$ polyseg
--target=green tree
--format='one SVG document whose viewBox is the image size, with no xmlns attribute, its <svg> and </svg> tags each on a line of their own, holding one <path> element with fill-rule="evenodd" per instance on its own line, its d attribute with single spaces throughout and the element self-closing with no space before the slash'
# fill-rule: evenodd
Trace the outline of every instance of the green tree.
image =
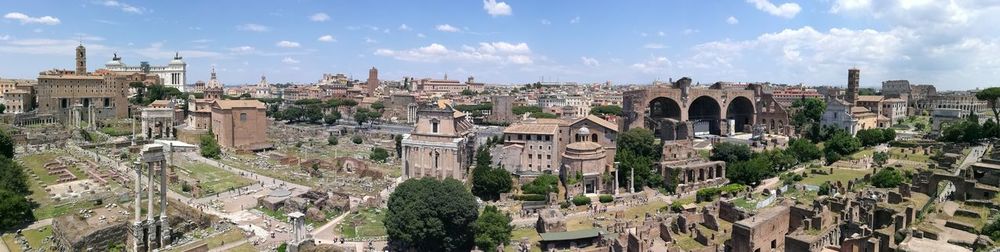
<svg viewBox="0 0 1000 252">
<path fill-rule="evenodd" d="M 354 135 L 353 137 L 352 135 L 351 141 L 355 144 L 361 144 L 363 143 L 363 139 L 358 135 Z"/>
<path fill-rule="evenodd" d="M 857 138 L 853 137 L 848 134 L 844 132 L 835 133 L 827 142 L 825 146 L 826 150 L 837 152 L 837 154 L 844 155 L 848 155 L 860 150 L 861 146 L 861 142 Z"/>
<path fill-rule="evenodd" d="M 394 137 L 396 156 L 399 158 L 401 158 L 402 150 L 402 134 L 398 135 L 395 135 Z"/>
<path fill-rule="evenodd" d="M 765 155 L 759 155 L 747 161 L 745 161 L 732 163 L 731 167 L 727 167 L 726 176 L 732 183 L 754 186 L 758 185 L 762 180 L 774 174 L 774 168 L 771 161 Z"/>
<path fill-rule="evenodd" d="M 784 150 L 776 149 L 771 150 L 767 151 L 757 154 L 763 156 L 770 160 L 771 160 L 775 170 L 782 171 L 787 170 L 793 167 L 799 163 L 796 157 Z"/>
<path fill-rule="evenodd" d="M 461 91 L 461 95 L 466 96 L 472 96 L 476 95 L 476 92 L 472 90 L 468 89 L 465 89 Z"/>
<path fill-rule="evenodd" d="M 880 144 L 883 138 L 881 129 L 862 129 L 857 132 L 856 136 L 859 140 L 862 146 L 874 146 Z"/>
<path fill-rule="evenodd" d="M 6 106 L 4 104 L 0 104 L 0 114 L 4 114 L 5 110 L 6 110 Z"/>
<path fill-rule="evenodd" d="M 221 154 L 221 148 L 217 141 L 211 133 L 207 133 L 202 135 L 200 139 L 200 154 L 204 157 L 213 159 L 217 159 Z"/>
<path fill-rule="evenodd" d="M 904 178 L 903 175 L 892 167 L 881 168 L 871 179 L 871 182 L 873 186 L 880 188 L 893 188 L 904 182 Z"/>
<path fill-rule="evenodd" d="M 599 105 L 601 106 L 596 106 L 591 109 L 590 113 L 594 115 L 600 115 L 598 116 L 609 115 L 614 115 L 619 116 L 623 114 L 623 110 L 620 106 L 614 105 Z"/>
<path fill-rule="evenodd" d="M 0 189 L 6 190 L 20 195 L 25 196 L 31 193 L 30 188 L 27 182 L 28 180 L 23 168 L 20 164 L 12 159 L 4 157 L 0 157 Z"/>
<path fill-rule="evenodd" d="M 378 119 L 382 116 L 382 113 L 365 108 L 358 108 L 355 113 L 354 116 L 355 121 L 360 125 L 362 125 L 367 122 L 371 122 Z"/>
<path fill-rule="evenodd" d="M 620 162 L 618 169 L 619 173 L 619 185 L 628 186 L 633 172 L 635 181 L 634 187 L 637 191 L 642 189 L 644 186 L 659 187 L 664 185 L 664 179 L 652 169 L 654 163 L 660 159 L 661 151 L 661 147 L 657 143 L 651 130 L 640 128 L 634 128 L 619 134 L 617 144 L 617 152 L 615 156 L 615 161 Z"/>
<path fill-rule="evenodd" d="M 386 161 L 389 156 L 389 154 L 387 150 L 379 147 L 375 147 L 372 151 L 372 152 L 369 156 L 370 159 L 378 162 L 383 163 Z"/>
<path fill-rule="evenodd" d="M 492 167 L 492 158 L 487 148 L 481 147 L 477 150 L 476 159 L 476 163 L 473 169 L 472 184 L 472 194 L 484 200 L 498 200 L 501 193 L 509 192 L 512 188 L 512 178 L 510 173 L 503 169 Z"/>
<path fill-rule="evenodd" d="M 834 163 L 842 159 L 842 155 L 835 151 L 831 150 L 827 150 L 826 152 L 825 150 L 825 157 L 827 165 L 833 164 Z"/>
<path fill-rule="evenodd" d="M 559 179 L 557 176 L 549 174 L 542 174 L 530 182 L 521 186 L 522 193 L 529 194 L 538 194 L 547 196 L 550 193 L 554 192 L 558 192 L 558 183 Z"/>
<path fill-rule="evenodd" d="M 994 115 L 994 120 L 1000 123 L 1000 108 L 998 108 L 998 99 L 1000 99 L 1000 87 L 991 87 L 979 91 L 976 95 L 977 99 L 985 101 L 992 111 Z"/>
<path fill-rule="evenodd" d="M 32 204 L 26 199 L 24 195 L 13 192 L 0 188 L 0 227 L 11 228 L 23 223 L 29 222 L 34 220 L 32 213 Z"/>
<path fill-rule="evenodd" d="M 749 146 L 744 144 L 740 144 L 727 142 L 721 142 L 714 145 L 712 153 L 709 159 L 713 161 L 724 161 L 728 163 L 732 163 L 749 160 L 752 157 L 753 153 Z"/>
<path fill-rule="evenodd" d="M 338 120 L 341 118 L 341 114 L 337 111 L 332 111 L 331 113 L 324 116 L 323 119 L 326 124 L 331 125 L 335 124 L 337 120 Z"/>
<path fill-rule="evenodd" d="M 371 109 L 379 111 L 383 110 L 385 107 L 384 103 L 380 102 L 374 102 L 376 103 L 372 103 L 370 106 Z"/>
<path fill-rule="evenodd" d="M 332 135 L 328 137 L 328 145 L 337 145 L 339 141 L 337 136 L 332 136 Z"/>
<path fill-rule="evenodd" d="M 880 167 L 886 164 L 888 160 L 889 156 L 887 152 L 877 152 L 875 153 L 874 153 L 872 158 L 876 165 Z"/>
<path fill-rule="evenodd" d="M 0 130 L 0 156 L 8 158 L 14 158 L 15 149 L 13 140 L 10 134 L 5 130 Z"/>
<path fill-rule="evenodd" d="M 819 187 L 817 194 L 820 195 L 830 195 L 830 191 L 832 187 L 832 184 L 828 181 L 824 181 Z"/>
<path fill-rule="evenodd" d="M 513 107 L 512 108 L 512 112 L 516 115 L 521 115 L 525 113 L 541 113 L 543 109 L 539 106 L 515 106 Z"/>
<path fill-rule="evenodd" d="M 800 127 L 807 124 L 818 125 L 826 108 L 826 104 L 823 100 L 816 98 L 804 98 L 806 99 L 797 100 L 792 103 L 792 108 L 794 108 L 796 112 L 792 115 L 792 124 Z"/>
<path fill-rule="evenodd" d="M 510 224 L 512 220 L 511 215 L 501 212 L 496 206 L 488 205 L 480 215 L 475 223 L 475 243 L 478 248 L 484 251 L 490 252 L 494 252 L 499 244 L 509 245 L 511 233 L 513 228 Z"/>
<path fill-rule="evenodd" d="M 541 112 L 537 113 L 531 113 L 529 116 L 533 118 L 548 119 L 553 119 L 558 118 L 558 116 L 554 114 L 545 112 Z"/>
<path fill-rule="evenodd" d="M 420 179 L 409 179 L 399 185 L 389 196 L 387 213 L 384 219 L 384 225 L 390 242 L 398 245 L 405 250 L 413 249 L 417 251 L 470 251 L 475 243 L 475 222 L 478 217 L 478 208 L 475 198 L 465 187 L 461 182 L 450 178 L 439 180 L 427 177 Z"/>
<path fill-rule="evenodd" d="M 821 158 L 823 154 L 819 148 L 814 144 L 810 141 L 806 139 L 794 139 L 790 141 L 789 146 L 786 150 L 792 155 L 796 157 L 799 162 L 806 162 L 817 159 Z"/>
</svg>

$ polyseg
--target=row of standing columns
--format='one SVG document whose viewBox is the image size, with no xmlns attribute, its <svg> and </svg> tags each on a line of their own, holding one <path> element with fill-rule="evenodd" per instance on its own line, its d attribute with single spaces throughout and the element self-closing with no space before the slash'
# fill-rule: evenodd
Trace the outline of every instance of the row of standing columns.
<svg viewBox="0 0 1000 252">
<path fill-rule="evenodd" d="M 167 206 L 167 164 L 163 152 L 163 147 L 159 145 L 146 145 L 142 152 L 141 162 L 137 161 L 132 164 L 136 173 L 134 193 L 134 204 L 135 220 L 133 224 L 133 251 L 154 251 L 164 247 L 170 243 L 170 229 L 166 212 Z M 143 168 L 147 171 L 147 181 L 146 190 L 148 194 L 147 216 L 144 221 L 141 216 L 142 184 Z M 159 217 L 155 217 L 154 201 L 159 198 Z M 159 172 L 159 190 L 155 186 L 155 176 Z M 159 197 L 154 194 L 159 193 Z"/>
</svg>

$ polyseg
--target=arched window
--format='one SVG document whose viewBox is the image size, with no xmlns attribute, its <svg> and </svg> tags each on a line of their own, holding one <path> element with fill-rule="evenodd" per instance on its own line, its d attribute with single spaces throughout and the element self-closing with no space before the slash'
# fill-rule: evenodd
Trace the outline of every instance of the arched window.
<svg viewBox="0 0 1000 252">
<path fill-rule="evenodd" d="M 591 141 L 594 142 L 598 142 L 598 135 L 595 133 L 591 135 Z"/>
<path fill-rule="evenodd" d="M 432 128 L 432 133 L 438 133 L 439 127 L 439 120 L 435 118 L 431 120 Z"/>
</svg>

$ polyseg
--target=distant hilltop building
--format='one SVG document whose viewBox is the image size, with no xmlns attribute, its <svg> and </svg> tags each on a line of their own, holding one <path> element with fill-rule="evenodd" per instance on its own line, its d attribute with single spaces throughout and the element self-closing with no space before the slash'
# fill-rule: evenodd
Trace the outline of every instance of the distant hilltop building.
<svg viewBox="0 0 1000 252">
<path fill-rule="evenodd" d="M 166 66 L 152 66 L 144 61 L 137 66 L 131 66 L 124 64 L 119 56 L 115 54 L 111 61 L 107 62 L 105 66 L 107 70 L 116 73 L 144 73 L 157 75 L 164 86 L 177 88 L 180 92 L 185 92 L 186 76 L 186 64 L 178 53 Z M 78 63 L 77 68 L 79 72 L 81 68 Z M 81 67 L 85 71 L 85 65 Z"/>
<path fill-rule="evenodd" d="M 407 80 L 414 83 L 414 91 L 422 91 L 427 93 L 446 94 L 458 94 L 467 89 L 476 92 L 480 92 L 484 91 L 485 85 L 482 83 L 476 83 L 474 77 L 470 76 L 465 83 L 462 83 L 458 80 L 449 80 L 446 74 L 443 79 L 435 79 L 427 78 L 416 80 Z"/>
</svg>

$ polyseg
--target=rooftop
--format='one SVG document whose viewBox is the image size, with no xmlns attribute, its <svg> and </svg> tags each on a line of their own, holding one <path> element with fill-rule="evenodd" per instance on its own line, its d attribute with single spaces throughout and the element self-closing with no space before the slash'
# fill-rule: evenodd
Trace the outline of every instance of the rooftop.
<svg viewBox="0 0 1000 252">
<path fill-rule="evenodd" d="M 738 221 L 734 224 L 749 228 L 754 228 L 764 223 L 769 222 L 773 219 L 782 214 L 786 214 L 790 211 L 788 206 L 780 205 L 775 207 L 765 209 L 761 211 L 756 215 L 749 218 Z"/>
<path fill-rule="evenodd" d="M 555 134 L 560 126 L 552 124 L 539 124 L 521 123 L 519 124 L 515 124 L 508 127 L 503 130 L 503 133 L 509 133 L 532 134 Z"/>
</svg>

